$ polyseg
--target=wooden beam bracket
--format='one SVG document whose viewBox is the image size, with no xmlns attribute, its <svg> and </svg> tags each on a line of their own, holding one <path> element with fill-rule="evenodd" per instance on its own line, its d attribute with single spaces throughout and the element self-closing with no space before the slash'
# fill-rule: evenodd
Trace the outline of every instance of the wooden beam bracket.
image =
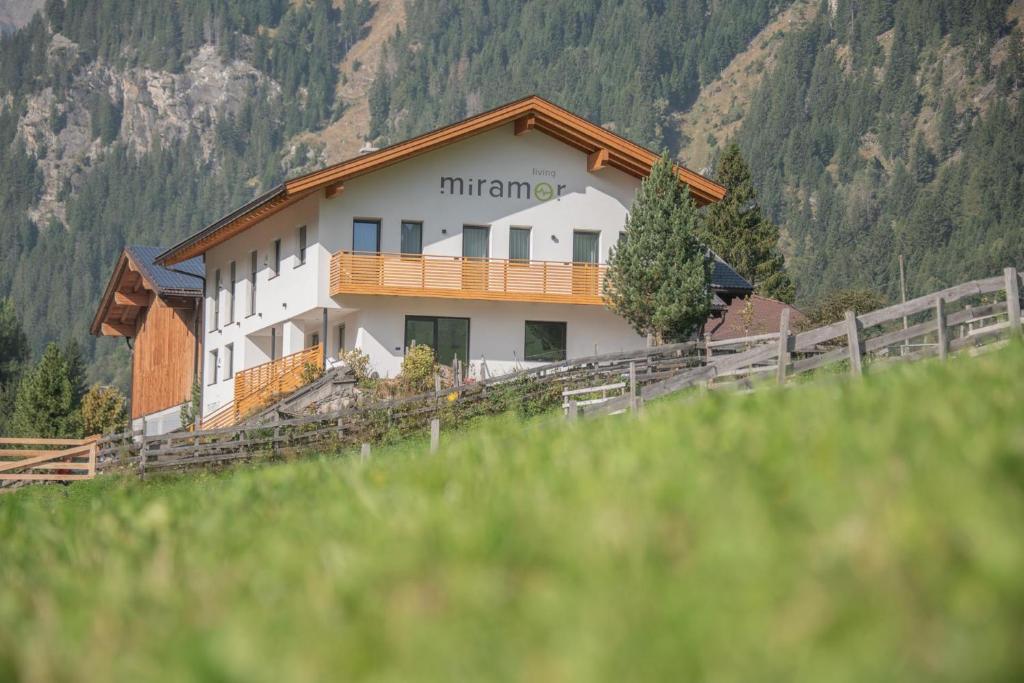
<svg viewBox="0 0 1024 683">
<path fill-rule="evenodd" d="M 610 154 L 608 148 L 599 148 L 594 152 L 589 154 L 587 160 L 587 170 L 592 173 L 600 170 L 608 166 Z"/>
<path fill-rule="evenodd" d="M 144 289 L 140 291 L 115 291 L 114 296 L 114 303 L 118 305 L 138 307 L 142 308 L 151 304 L 151 291 Z"/>
<path fill-rule="evenodd" d="M 341 195 L 344 190 L 344 182 L 337 182 L 325 187 L 324 191 L 326 199 L 332 199 Z"/>
<path fill-rule="evenodd" d="M 101 323 L 101 332 L 103 336 L 115 336 L 132 337 L 136 335 L 135 326 L 120 323 L 106 322 Z"/>
<path fill-rule="evenodd" d="M 536 116 L 532 114 L 528 114 L 515 119 L 514 124 L 514 134 L 518 136 L 530 131 L 536 127 Z"/>
</svg>

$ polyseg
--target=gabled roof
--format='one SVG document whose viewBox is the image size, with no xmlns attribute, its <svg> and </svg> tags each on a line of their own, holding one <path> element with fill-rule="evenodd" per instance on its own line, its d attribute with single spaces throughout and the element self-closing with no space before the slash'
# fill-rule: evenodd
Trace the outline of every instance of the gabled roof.
<svg viewBox="0 0 1024 683">
<path fill-rule="evenodd" d="M 597 171 L 605 166 L 612 167 L 639 178 L 646 177 L 659 155 L 539 97 L 530 96 L 411 139 L 286 181 L 159 255 L 156 262 L 171 264 L 199 255 L 269 216 L 319 190 L 336 193 L 346 181 L 514 122 L 516 135 L 534 130 L 544 133 L 589 155 L 587 167 Z M 687 184 L 695 200 L 700 204 L 718 201 L 725 196 L 726 188 L 689 169 L 677 165 L 675 169 L 680 181 Z"/>
<path fill-rule="evenodd" d="M 734 292 L 742 294 L 749 294 L 754 288 L 752 284 L 740 275 L 727 263 L 715 254 L 714 257 L 714 262 L 712 266 L 711 283 L 713 289 Z"/>
<path fill-rule="evenodd" d="M 101 299 L 90 328 L 91 335 L 133 336 L 129 332 L 133 329 L 140 312 L 148 305 L 153 295 L 178 299 L 202 298 L 204 287 L 204 265 L 201 258 L 193 258 L 169 267 L 156 264 L 154 259 L 164 250 L 160 247 L 142 246 L 126 246 L 119 256 Z"/>
<path fill-rule="evenodd" d="M 782 311 L 788 308 L 790 312 L 790 324 L 796 324 L 805 319 L 804 314 L 794 307 L 784 302 L 754 294 L 744 297 L 737 297 L 732 300 L 721 317 L 709 319 L 705 327 L 705 333 L 710 334 L 713 341 L 738 338 L 763 334 L 778 333 Z"/>
</svg>

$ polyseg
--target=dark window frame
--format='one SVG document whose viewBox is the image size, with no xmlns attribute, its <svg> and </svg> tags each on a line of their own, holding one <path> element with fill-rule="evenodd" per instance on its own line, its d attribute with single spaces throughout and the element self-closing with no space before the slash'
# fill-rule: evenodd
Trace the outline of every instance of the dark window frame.
<svg viewBox="0 0 1024 683">
<path fill-rule="evenodd" d="M 472 326 L 470 317 L 456 316 L 439 316 L 421 315 L 417 314 L 415 315 L 405 315 L 403 323 L 403 355 L 410 346 L 411 339 L 408 338 L 408 322 L 411 320 L 423 322 L 429 321 L 433 323 L 433 336 L 435 340 L 435 346 L 438 335 L 438 321 L 443 320 L 460 320 L 466 322 L 466 345 L 467 357 L 461 359 L 463 368 L 468 368 L 468 358 L 471 347 L 471 334 Z M 434 347 L 435 359 L 438 350 Z"/>
<path fill-rule="evenodd" d="M 248 315 L 251 316 L 256 314 L 256 298 L 257 288 L 258 266 L 258 250 L 253 250 L 250 255 L 251 275 L 250 295 L 249 306 L 249 311 Z"/>
<path fill-rule="evenodd" d="M 298 244 L 298 262 L 295 268 L 306 264 L 307 260 L 307 235 L 308 237 L 307 226 L 303 225 L 298 228 L 298 234 L 297 238 Z"/>
<path fill-rule="evenodd" d="M 532 259 L 532 226 L 521 226 L 515 225 L 509 227 L 509 248 L 508 255 L 510 263 L 520 265 L 529 263 Z M 515 231 L 525 231 L 527 234 L 527 254 L 526 258 L 515 257 L 512 253 L 512 236 Z"/>
<path fill-rule="evenodd" d="M 237 277 L 236 261 L 232 260 L 229 265 L 229 278 L 228 291 L 229 299 L 227 309 L 227 317 L 226 324 L 229 325 L 235 322 L 235 307 L 236 285 L 236 275 Z"/>
<path fill-rule="evenodd" d="M 214 300 L 213 311 L 212 330 L 220 330 L 220 305 L 221 283 L 221 272 L 219 268 L 214 271 L 213 290 L 213 298 Z"/>
<path fill-rule="evenodd" d="M 424 222 L 421 220 L 402 220 L 400 223 L 400 241 L 399 250 L 402 256 L 423 256 L 423 230 Z M 418 226 L 419 230 L 419 240 L 418 251 L 406 251 L 404 247 L 405 243 L 404 239 L 405 235 L 405 229 L 407 225 L 410 226 Z"/>
<path fill-rule="evenodd" d="M 524 347 L 523 351 L 524 361 L 529 362 L 560 362 L 567 360 L 567 348 L 568 344 L 567 321 L 554 321 L 526 320 L 524 324 Z M 560 358 L 550 357 L 539 358 L 535 356 L 531 357 L 528 351 L 530 325 L 539 325 L 560 326 L 562 331 L 562 346 Z"/>
<path fill-rule="evenodd" d="M 267 279 L 273 279 L 280 275 L 281 269 L 281 239 L 276 239 L 273 243 L 272 252 L 273 258 L 271 266 L 272 270 L 271 276 Z"/>
<path fill-rule="evenodd" d="M 382 227 L 382 220 L 379 218 L 375 218 L 353 217 L 352 230 L 351 251 L 355 253 L 372 253 L 381 254 Z M 356 223 L 373 224 L 376 226 L 376 242 L 377 248 L 375 252 L 366 252 L 362 251 L 356 252 L 355 246 L 356 228 Z"/>
</svg>

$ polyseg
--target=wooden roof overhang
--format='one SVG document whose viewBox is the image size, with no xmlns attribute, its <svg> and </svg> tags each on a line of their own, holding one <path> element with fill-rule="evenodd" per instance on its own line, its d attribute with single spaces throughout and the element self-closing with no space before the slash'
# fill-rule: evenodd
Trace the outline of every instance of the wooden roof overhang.
<svg viewBox="0 0 1024 683">
<path fill-rule="evenodd" d="M 637 178 L 646 178 L 659 155 L 537 96 L 530 96 L 400 143 L 288 180 L 161 254 L 156 261 L 163 265 L 170 265 L 202 254 L 214 246 L 242 232 L 256 223 L 320 190 L 329 198 L 341 195 L 346 181 L 508 124 L 513 123 L 516 136 L 537 130 L 587 154 L 587 168 L 593 173 L 610 166 Z M 721 200 L 726 192 L 724 187 L 681 165 L 676 165 L 675 170 L 681 182 L 687 184 L 695 201 L 701 205 Z"/>
<path fill-rule="evenodd" d="M 161 292 L 144 274 L 139 265 L 126 250 L 122 250 L 111 277 L 108 282 L 90 327 L 90 333 L 95 336 L 111 336 L 134 337 L 143 312 L 153 301 L 159 295 L 170 308 L 192 308 L 197 295 L 185 292 L 169 291 Z"/>
</svg>

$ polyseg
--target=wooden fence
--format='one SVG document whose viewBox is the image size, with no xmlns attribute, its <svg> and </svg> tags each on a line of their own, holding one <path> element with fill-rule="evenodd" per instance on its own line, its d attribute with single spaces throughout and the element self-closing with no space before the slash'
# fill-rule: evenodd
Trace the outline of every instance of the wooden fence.
<svg viewBox="0 0 1024 683">
<path fill-rule="evenodd" d="M 25 481 L 70 481 L 93 478 L 96 472 L 98 448 L 96 436 L 85 439 L 0 438 L 0 482 Z"/>
<path fill-rule="evenodd" d="M 785 383 L 794 376 L 844 362 L 852 375 L 860 375 L 867 364 L 908 361 L 982 346 L 1021 332 L 1020 275 L 1008 268 L 1003 276 L 977 280 L 859 316 L 849 313 L 843 321 L 810 330 L 791 331 L 786 311 L 780 321 L 780 333 L 723 342 L 688 342 L 560 362 L 406 398 L 368 402 L 329 413 L 219 428 L 143 437 L 127 433 L 104 436 L 95 443 L 97 472 L 119 469 L 145 473 L 222 464 L 315 448 L 330 449 L 356 447 L 362 444 L 383 443 L 411 434 L 431 435 L 435 443 L 438 423 L 450 428 L 476 416 L 516 410 L 526 414 L 562 404 L 564 392 L 625 382 L 626 393 L 582 409 L 584 418 L 638 409 L 647 401 L 694 386 L 751 386 L 759 377 L 763 383 Z M 577 406 L 587 400 L 587 392 L 570 394 Z"/>
<path fill-rule="evenodd" d="M 727 383 L 745 382 L 749 387 L 751 376 L 773 375 L 778 384 L 785 384 L 792 376 L 846 361 L 851 375 L 860 376 L 866 362 L 903 362 L 934 356 L 945 359 L 950 353 L 1021 333 L 1020 276 L 1014 268 L 1007 268 L 1002 276 L 976 280 L 858 316 L 848 311 L 844 320 L 818 328 L 796 333 L 789 328 L 788 311 L 783 311 L 780 321 L 780 332 L 773 341 L 729 356 L 711 358 L 703 365 L 638 389 L 640 403 L 701 384 L 713 387 L 723 379 Z M 587 414 L 599 415 L 621 411 L 630 406 L 627 396 L 603 402 Z"/>
</svg>

